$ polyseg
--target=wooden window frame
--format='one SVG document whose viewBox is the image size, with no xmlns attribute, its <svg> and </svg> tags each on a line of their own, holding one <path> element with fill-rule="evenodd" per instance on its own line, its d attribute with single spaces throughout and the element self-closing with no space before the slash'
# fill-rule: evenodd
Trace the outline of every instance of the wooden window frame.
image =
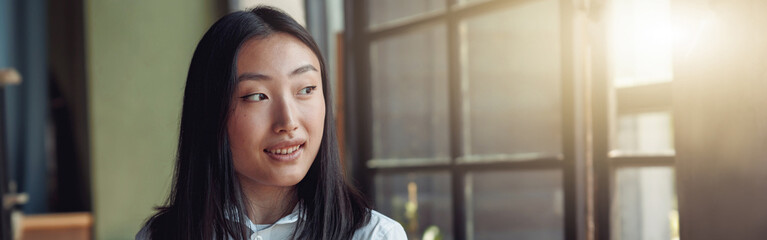
<svg viewBox="0 0 767 240">
<path fill-rule="evenodd" d="M 453 220 L 453 235 L 456 240 L 471 239 L 471 233 L 466 221 L 472 216 L 467 216 L 468 208 L 464 194 L 465 178 L 468 172 L 487 170 L 509 170 L 513 171 L 539 169 L 560 170 L 562 175 L 562 187 L 564 194 L 563 206 L 564 210 L 563 225 L 564 239 L 580 239 L 577 226 L 585 226 L 585 213 L 577 208 L 585 209 L 584 191 L 576 191 L 576 182 L 583 177 L 583 170 L 576 171 L 575 102 L 575 91 L 573 75 L 572 3 L 568 0 L 559 0 L 560 7 L 561 47 L 561 81 L 562 153 L 554 156 L 530 156 L 515 154 L 510 154 L 490 159 L 480 158 L 475 161 L 460 161 L 463 141 L 462 131 L 450 131 L 450 158 L 437 164 L 431 159 L 409 159 L 405 161 L 373 159 L 372 146 L 372 118 L 370 92 L 370 71 L 369 46 L 376 40 L 415 30 L 437 23 L 445 23 L 447 27 L 448 69 L 449 96 L 461 96 L 460 81 L 459 34 L 457 30 L 461 20 L 502 9 L 507 9 L 532 0 L 513 0 L 509 1 L 497 0 L 458 5 L 456 0 L 446 0 L 446 10 L 403 19 L 369 28 L 366 1 L 345 0 L 346 43 L 349 51 L 345 51 L 345 82 L 346 114 L 345 128 L 348 129 L 345 143 L 350 150 L 346 159 L 354 159 L 346 164 L 352 171 L 352 175 L 359 183 L 361 189 L 368 197 L 373 195 L 373 176 L 378 173 L 422 172 L 449 171 L 451 178 L 451 197 Z M 449 129 L 463 129 L 462 116 L 461 97 L 454 97 L 450 99 Z"/>
</svg>

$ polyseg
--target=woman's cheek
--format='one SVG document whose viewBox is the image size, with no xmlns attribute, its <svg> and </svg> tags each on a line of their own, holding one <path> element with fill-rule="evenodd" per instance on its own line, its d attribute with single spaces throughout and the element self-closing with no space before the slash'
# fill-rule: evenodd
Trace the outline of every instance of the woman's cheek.
<svg viewBox="0 0 767 240">
<path fill-rule="evenodd" d="M 237 111 L 235 115 L 234 124 L 234 129 L 230 129 L 230 133 L 236 135 L 239 142 L 238 144 L 243 144 L 247 146 L 250 146 L 257 142 L 260 134 L 259 129 L 256 128 L 256 126 L 267 126 L 263 124 L 259 124 L 264 120 L 256 117 L 260 115 L 253 111 L 257 111 L 257 109 L 247 109 L 242 105 Z"/>
<path fill-rule="evenodd" d="M 323 126 L 326 112 L 326 109 L 324 99 L 320 98 L 321 100 L 322 101 L 317 101 L 314 108 L 314 118 L 313 120 L 321 126 Z"/>
</svg>

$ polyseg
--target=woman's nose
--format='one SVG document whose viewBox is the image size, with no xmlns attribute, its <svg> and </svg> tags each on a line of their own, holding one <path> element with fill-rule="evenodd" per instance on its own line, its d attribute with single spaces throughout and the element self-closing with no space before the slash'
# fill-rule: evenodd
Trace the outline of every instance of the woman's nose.
<svg viewBox="0 0 767 240">
<path fill-rule="evenodd" d="M 275 120 L 273 128 L 274 132 L 279 134 L 282 133 L 289 133 L 297 130 L 299 126 L 298 121 L 298 117 L 300 114 L 296 108 L 294 102 L 289 99 L 283 99 L 275 106 L 276 108 L 274 112 Z"/>
</svg>

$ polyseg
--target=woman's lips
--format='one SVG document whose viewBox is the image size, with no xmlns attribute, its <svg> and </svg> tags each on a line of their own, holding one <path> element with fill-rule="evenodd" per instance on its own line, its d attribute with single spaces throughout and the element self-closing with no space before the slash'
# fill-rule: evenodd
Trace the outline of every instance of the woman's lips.
<svg viewBox="0 0 767 240">
<path fill-rule="evenodd" d="M 303 151 L 304 144 L 300 144 L 300 145 L 278 148 L 266 149 L 262 150 L 271 158 L 278 161 L 292 161 L 297 159 Z"/>
</svg>

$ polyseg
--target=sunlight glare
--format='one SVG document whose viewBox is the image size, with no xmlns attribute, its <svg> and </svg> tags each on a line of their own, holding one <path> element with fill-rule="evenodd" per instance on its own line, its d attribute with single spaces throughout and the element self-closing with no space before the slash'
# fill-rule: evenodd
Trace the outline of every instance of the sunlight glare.
<svg viewBox="0 0 767 240">
<path fill-rule="evenodd" d="M 671 81 L 673 77 L 672 70 L 672 46 L 678 32 L 672 27 L 669 0 L 615 0 L 612 5 L 611 20 L 609 24 L 610 32 L 609 36 L 611 53 L 610 60 L 613 83 L 615 87 L 625 87 L 653 83 Z"/>
</svg>

